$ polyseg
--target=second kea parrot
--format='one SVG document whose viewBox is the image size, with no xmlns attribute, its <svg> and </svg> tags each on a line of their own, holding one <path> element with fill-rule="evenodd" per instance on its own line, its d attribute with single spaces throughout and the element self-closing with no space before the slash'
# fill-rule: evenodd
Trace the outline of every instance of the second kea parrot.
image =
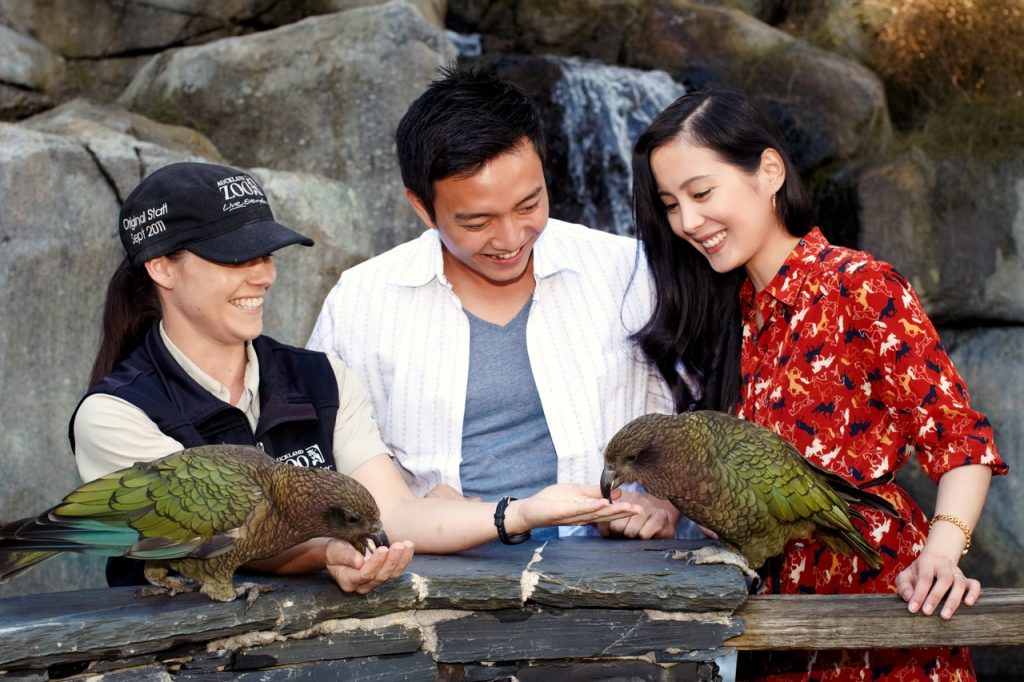
<svg viewBox="0 0 1024 682">
<path fill-rule="evenodd" d="M 612 489 L 620 484 L 638 482 L 651 494 L 671 501 L 686 517 L 715 532 L 722 541 L 742 554 L 748 567 L 738 564 L 749 577 L 768 559 L 781 553 L 788 540 L 814 537 L 834 552 L 859 555 L 874 569 L 882 562 L 878 551 L 852 525 L 851 518 L 864 518 L 850 503 L 869 506 L 895 516 L 897 510 L 884 498 L 859 488 L 837 475 L 819 468 L 802 458 L 795 447 L 765 427 L 721 412 L 701 411 L 672 415 L 646 414 L 625 425 L 609 442 L 604 452 L 605 466 L 601 479 L 602 492 L 609 500 Z"/>
<path fill-rule="evenodd" d="M 346 540 L 362 552 L 369 542 L 379 546 L 387 545 L 375 501 L 365 487 L 348 476 L 329 470 L 297 467 L 278 462 L 254 447 L 221 444 L 195 447 L 111 473 L 84 484 L 66 496 L 62 502 L 33 518 L 22 519 L 0 527 L 0 581 L 21 573 L 61 551 L 145 559 L 145 579 L 173 594 L 193 589 L 188 579 L 201 583 L 201 591 L 215 601 L 231 601 L 241 594 L 233 585 L 234 570 L 245 563 L 272 556 L 315 537 L 330 537 Z M 168 574 L 172 569 L 185 578 Z M 250 601 L 259 593 L 249 592 Z"/>
</svg>

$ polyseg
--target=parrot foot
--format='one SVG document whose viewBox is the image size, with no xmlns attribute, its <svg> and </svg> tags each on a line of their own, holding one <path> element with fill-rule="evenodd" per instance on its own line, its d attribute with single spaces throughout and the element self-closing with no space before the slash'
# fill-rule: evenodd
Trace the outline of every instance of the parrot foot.
<svg viewBox="0 0 1024 682">
<path fill-rule="evenodd" d="M 173 596 L 178 594 L 197 591 L 201 585 L 196 581 L 185 577 L 165 575 L 159 579 L 159 583 L 141 587 L 135 591 L 134 597 L 143 597 L 161 595 L 165 595 Z"/>
<path fill-rule="evenodd" d="M 247 611 L 256 601 L 261 593 L 268 593 L 276 590 L 276 586 L 271 584 L 245 583 L 241 583 L 234 588 L 236 597 L 240 597 L 244 595 L 246 598 L 245 610 Z"/>
<path fill-rule="evenodd" d="M 694 550 L 683 551 L 677 550 L 673 551 L 671 558 L 697 564 L 717 564 L 732 565 L 738 567 L 746 577 L 750 578 L 756 585 L 760 580 L 760 576 L 750 568 L 745 558 L 733 550 L 718 545 L 710 545 Z"/>
</svg>

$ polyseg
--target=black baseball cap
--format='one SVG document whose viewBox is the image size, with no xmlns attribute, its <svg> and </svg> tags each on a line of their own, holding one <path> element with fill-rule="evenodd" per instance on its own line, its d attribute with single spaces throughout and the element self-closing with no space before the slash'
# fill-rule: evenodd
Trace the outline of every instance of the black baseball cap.
<svg viewBox="0 0 1024 682">
<path fill-rule="evenodd" d="M 130 194 L 121 208 L 119 226 L 120 238 L 131 264 L 138 267 L 147 260 L 179 250 L 185 249 L 207 260 L 224 264 L 239 264 L 262 257 L 291 244 L 314 245 L 312 240 L 276 222 L 262 188 L 250 175 L 237 169 L 216 164 L 185 162 L 165 166 L 148 175 Z"/>
</svg>

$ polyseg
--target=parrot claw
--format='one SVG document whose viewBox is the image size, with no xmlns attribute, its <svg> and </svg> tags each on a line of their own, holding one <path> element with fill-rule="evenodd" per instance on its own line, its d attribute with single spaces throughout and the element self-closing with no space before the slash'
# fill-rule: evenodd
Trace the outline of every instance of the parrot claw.
<svg viewBox="0 0 1024 682">
<path fill-rule="evenodd" d="M 159 579 L 159 584 L 152 584 L 138 588 L 134 593 L 134 597 L 144 597 L 162 595 L 174 596 L 179 594 L 198 591 L 201 584 L 194 580 L 180 576 L 169 576 L 165 575 Z"/>
<path fill-rule="evenodd" d="M 256 601 L 261 593 L 267 593 L 276 591 L 276 586 L 273 584 L 241 583 L 234 588 L 237 597 L 246 596 L 245 609 L 247 612 Z"/>
<path fill-rule="evenodd" d="M 709 545 L 698 549 L 684 551 L 678 550 L 672 551 L 671 559 L 682 560 L 695 564 L 714 564 L 733 565 L 740 569 L 745 576 L 753 581 L 754 586 L 760 582 L 760 576 L 750 568 L 745 558 L 735 551 L 719 545 Z"/>
</svg>

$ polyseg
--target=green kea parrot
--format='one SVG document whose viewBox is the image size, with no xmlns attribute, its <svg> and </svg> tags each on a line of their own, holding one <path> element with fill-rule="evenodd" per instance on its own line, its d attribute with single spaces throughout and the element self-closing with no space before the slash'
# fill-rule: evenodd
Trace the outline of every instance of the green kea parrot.
<svg viewBox="0 0 1024 682">
<path fill-rule="evenodd" d="M 781 553 L 788 539 L 815 537 L 834 552 L 860 555 L 873 569 L 881 566 L 880 554 L 852 525 L 850 518 L 864 519 L 849 503 L 863 504 L 896 516 L 896 510 L 882 497 L 863 491 L 841 477 L 812 465 L 789 443 L 765 427 L 720 412 L 702 411 L 674 415 L 648 414 L 626 424 L 609 442 L 604 452 L 605 466 L 601 479 L 602 492 L 608 500 L 614 486 L 636 481 L 653 495 L 669 500 L 682 514 L 712 531 L 728 546 L 736 549 L 747 564 L 725 558 L 714 548 L 695 557 L 698 563 L 720 562 L 737 564 L 750 577 L 767 559 Z"/>
<path fill-rule="evenodd" d="M 247 590 L 235 590 L 232 579 L 236 568 L 250 561 L 270 557 L 314 537 L 331 537 L 346 540 L 363 552 L 367 542 L 387 546 L 375 500 L 359 482 L 338 472 L 281 464 L 254 447 L 235 445 L 209 445 L 188 449 L 106 475 L 83 485 L 66 496 L 61 503 L 35 517 L 0 526 L 0 581 L 21 573 L 61 551 L 145 559 L 145 579 L 173 594 L 195 589 L 193 581 L 201 583 L 201 591 L 216 601 L 231 601 Z M 172 568 L 189 580 L 167 574 Z M 250 602 L 259 594 L 248 590 Z"/>
</svg>

